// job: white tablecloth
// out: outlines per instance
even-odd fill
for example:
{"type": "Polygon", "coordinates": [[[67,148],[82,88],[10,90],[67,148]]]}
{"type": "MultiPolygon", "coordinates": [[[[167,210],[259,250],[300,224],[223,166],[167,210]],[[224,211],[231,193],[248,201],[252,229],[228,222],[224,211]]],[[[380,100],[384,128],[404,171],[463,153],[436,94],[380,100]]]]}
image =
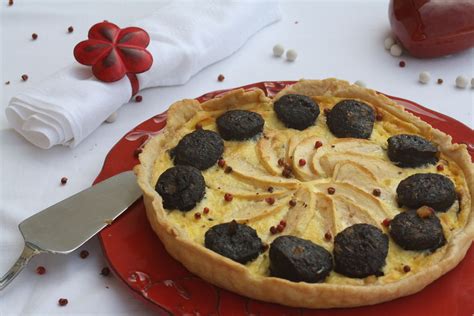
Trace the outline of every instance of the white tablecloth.
{"type": "MultiPolygon", "coordinates": [[[[159,7],[164,2],[110,0],[104,1],[16,0],[15,5],[9,8],[3,0],[0,9],[1,108],[0,114],[0,273],[5,272],[17,258],[22,248],[22,238],[16,227],[20,221],[36,212],[89,186],[97,175],[107,152],[128,130],[157,113],[161,112],[177,99],[194,97],[213,90],[233,87],[264,80],[296,80],[300,78],[315,78],[336,77],[352,81],[363,80],[371,87],[389,94],[407,98],[457,119],[472,128],[474,124],[474,88],[460,90],[454,87],[454,80],[460,73],[470,78],[474,76],[474,53],[472,49],[451,57],[428,60],[417,60],[409,57],[393,58],[383,49],[383,40],[389,30],[387,15],[388,0],[316,1],[282,2],[283,20],[257,34],[239,51],[229,58],[205,69],[183,86],[151,89],[142,92],[143,102],[126,104],[119,112],[118,120],[112,124],[105,124],[75,149],[58,147],[45,151],[33,146],[8,127],[3,111],[9,99],[23,88],[43,78],[73,61],[72,50],[75,44],[85,38],[89,26],[104,19],[114,22],[121,26],[159,7]],[[292,63],[272,56],[272,47],[277,43],[297,50],[299,57],[292,63]],[[432,75],[432,82],[426,86],[417,82],[419,71],[428,70],[432,75]],[[66,186],[60,186],[60,180],[64,176],[70,178],[66,186]],[[399,59],[406,60],[406,68],[398,68],[399,59]],[[29,74],[28,82],[21,82],[21,74],[29,74]],[[216,81],[219,74],[225,75],[225,82],[216,81]],[[444,80],[443,86],[435,84],[437,77],[444,80]],[[31,41],[31,33],[38,33],[37,41],[31,41]],[[74,27],[72,35],[66,32],[70,25],[74,27]]],[[[106,263],[97,240],[93,239],[72,255],[42,255],[35,258],[20,276],[4,291],[0,292],[0,315],[54,315],[58,314],[143,315],[152,314],[153,310],[134,298],[126,287],[113,277],[104,278],[99,275],[101,269],[106,263]],[[56,301],[61,297],[69,298],[69,305],[59,308],[56,301]],[[40,276],[34,272],[38,265],[46,266],[47,274],[40,276]],[[91,255],[86,259],[78,258],[81,249],[87,249],[91,255]]]]}

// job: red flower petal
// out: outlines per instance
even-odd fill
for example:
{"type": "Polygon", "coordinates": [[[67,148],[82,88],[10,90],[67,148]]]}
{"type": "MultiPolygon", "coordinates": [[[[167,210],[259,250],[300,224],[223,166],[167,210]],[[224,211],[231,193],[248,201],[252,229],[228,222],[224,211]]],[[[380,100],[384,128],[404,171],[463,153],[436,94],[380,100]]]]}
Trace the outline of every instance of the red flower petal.
{"type": "Polygon", "coordinates": [[[126,69],[128,73],[141,73],[147,71],[151,66],[153,62],[153,58],[151,54],[147,51],[143,49],[134,48],[130,47],[122,47],[118,46],[117,50],[126,69]]]}
{"type": "Polygon", "coordinates": [[[103,22],[93,25],[89,31],[88,35],[89,39],[92,39],[99,40],[107,42],[114,43],[120,32],[120,28],[116,25],[112,23],[108,22],[103,22]]]}
{"type": "Polygon", "coordinates": [[[146,48],[149,44],[150,40],[149,36],[143,29],[136,27],[127,27],[129,28],[122,29],[118,35],[116,44],[119,46],[125,45],[126,46],[137,46],[142,48],[146,48]]]}
{"type": "Polygon", "coordinates": [[[121,59],[119,54],[117,53],[116,49],[112,49],[109,54],[106,55],[101,58],[93,65],[92,70],[94,75],[100,80],[106,82],[112,82],[117,81],[123,78],[127,72],[121,59]]]}
{"type": "Polygon", "coordinates": [[[112,48],[111,44],[102,41],[94,40],[85,40],[76,45],[74,49],[74,56],[76,60],[80,63],[84,65],[92,65],[96,63],[98,59],[104,55],[108,54],[112,48]]]}

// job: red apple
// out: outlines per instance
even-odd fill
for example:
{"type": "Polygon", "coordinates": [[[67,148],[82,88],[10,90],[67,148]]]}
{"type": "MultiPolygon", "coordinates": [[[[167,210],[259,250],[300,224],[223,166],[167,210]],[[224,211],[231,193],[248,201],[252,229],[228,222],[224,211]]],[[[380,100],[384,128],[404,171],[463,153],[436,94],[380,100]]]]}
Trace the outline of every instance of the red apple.
{"type": "Polygon", "coordinates": [[[436,57],[455,53],[474,46],[474,0],[390,0],[389,15],[392,31],[407,51],[412,55],[416,57],[425,58],[436,57]]]}

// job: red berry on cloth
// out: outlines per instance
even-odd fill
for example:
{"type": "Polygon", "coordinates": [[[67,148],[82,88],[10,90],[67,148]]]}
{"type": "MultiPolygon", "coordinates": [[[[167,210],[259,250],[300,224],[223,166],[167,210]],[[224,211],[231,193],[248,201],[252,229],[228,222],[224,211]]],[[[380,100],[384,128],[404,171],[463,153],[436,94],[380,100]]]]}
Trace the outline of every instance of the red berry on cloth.
{"type": "Polygon", "coordinates": [[[58,301],[59,306],[64,306],[68,304],[68,299],[64,298],[60,298],[58,301]]]}

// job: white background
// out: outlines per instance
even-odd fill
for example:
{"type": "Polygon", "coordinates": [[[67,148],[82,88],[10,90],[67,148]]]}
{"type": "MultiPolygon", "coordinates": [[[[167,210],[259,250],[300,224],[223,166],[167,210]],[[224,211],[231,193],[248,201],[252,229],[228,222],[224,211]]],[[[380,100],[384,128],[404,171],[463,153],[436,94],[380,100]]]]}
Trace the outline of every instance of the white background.
{"type": "MultiPolygon", "coordinates": [[[[264,80],[296,80],[302,78],[318,78],[335,77],[352,81],[363,80],[371,87],[383,92],[412,100],[457,119],[472,128],[474,124],[474,88],[461,90],[454,87],[454,80],[460,73],[471,78],[474,72],[474,49],[453,56],[429,60],[419,60],[405,56],[393,58],[384,50],[383,41],[389,31],[388,14],[388,1],[294,1],[282,3],[283,20],[263,30],[250,39],[244,47],[232,56],[205,69],[183,86],[154,88],[142,92],[143,102],[126,104],[120,109],[118,120],[113,124],[104,124],[75,149],[60,147],[44,150],[33,147],[9,127],[3,112],[10,98],[27,86],[40,81],[60,68],[74,62],[72,51],[75,44],[85,38],[90,25],[105,19],[124,27],[137,18],[160,8],[164,1],[88,1],[16,0],[14,6],[8,7],[5,0],[0,5],[1,108],[0,113],[0,274],[7,271],[22,250],[22,238],[16,227],[26,217],[89,186],[97,175],[107,152],[125,133],[139,123],[164,110],[173,102],[179,99],[195,97],[213,90],[233,87],[264,80]],[[272,58],[271,51],[276,42],[295,50],[300,54],[294,63],[286,62],[284,58],[272,58]],[[432,75],[431,83],[423,86],[417,82],[419,71],[428,70],[432,75]],[[62,186],[58,183],[63,175],[69,178],[67,185],[62,186]],[[402,59],[408,64],[405,68],[398,68],[398,62],[402,59]],[[216,78],[221,73],[225,75],[225,82],[217,82],[216,78]],[[23,73],[29,76],[28,82],[20,82],[23,73]],[[74,26],[74,33],[67,35],[67,27],[74,26]],[[435,84],[437,77],[445,80],[443,85],[435,84]],[[31,40],[32,32],[40,35],[36,41],[31,40]],[[8,80],[10,85],[2,84],[8,80]]],[[[54,315],[58,314],[147,315],[153,313],[150,308],[133,298],[129,290],[113,277],[104,278],[99,275],[101,269],[106,263],[97,240],[93,239],[81,248],[89,250],[90,256],[84,260],[79,258],[79,250],[69,255],[43,255],[36,257],[19,277],[4,291],[0,292],[0,315],[54,315]],[[42,276],[35,274],[35,268],[39,265],[45,266],[48,272],[42,276]],[[69,298],[67,307],[57,307],[57,300],[61,297],[69,298]]]]}

